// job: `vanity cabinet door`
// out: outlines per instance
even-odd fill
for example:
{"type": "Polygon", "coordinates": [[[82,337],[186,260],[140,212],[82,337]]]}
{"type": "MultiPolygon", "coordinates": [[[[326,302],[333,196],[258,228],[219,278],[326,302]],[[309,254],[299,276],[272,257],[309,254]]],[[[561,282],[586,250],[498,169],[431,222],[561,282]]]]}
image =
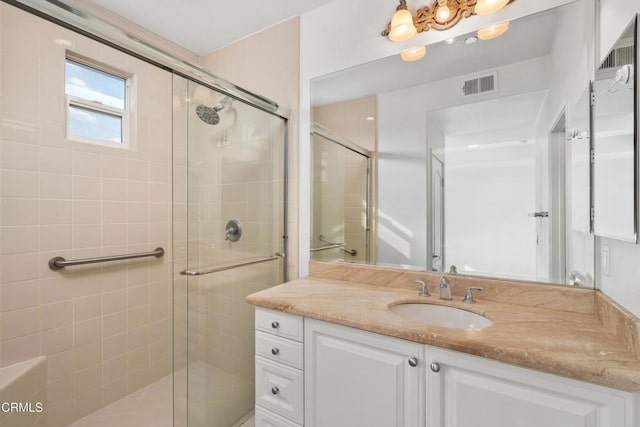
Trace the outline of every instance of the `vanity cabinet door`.
{"type": "Polygon", "coordinates": [[[427,413],[427,427],[628,427],[637,426],[633,406],[634,395],[628,393],[534,371],[483,358],[436,348],[427,347],[427,413]]]}
{"type": "Polygon", "coordinates": [[[424,427],[425,395],[424,345],[414,343],[311,319],[305,319],[305,427],[424,427]]]}

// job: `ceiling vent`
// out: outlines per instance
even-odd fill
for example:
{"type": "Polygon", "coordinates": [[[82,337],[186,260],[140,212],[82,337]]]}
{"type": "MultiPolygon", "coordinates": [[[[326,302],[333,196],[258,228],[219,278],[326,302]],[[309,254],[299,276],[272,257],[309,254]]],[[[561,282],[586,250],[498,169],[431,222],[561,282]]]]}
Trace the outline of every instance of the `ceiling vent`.
{"type": "Polygon", "coordinates": [[[619,68],[624,65],[633,64],[634,60],[634,47],[632,43],[628,45],[620,45],[615,47],[609,54],[600,67],[598,71],[604,72],[619,68]]]}
{"type": "Polygon", "coordinates": [[[497,90],[497,73],[494,73],[469,79],[463,82],[462,90],[464,97],[496,92],[497,90]]]}

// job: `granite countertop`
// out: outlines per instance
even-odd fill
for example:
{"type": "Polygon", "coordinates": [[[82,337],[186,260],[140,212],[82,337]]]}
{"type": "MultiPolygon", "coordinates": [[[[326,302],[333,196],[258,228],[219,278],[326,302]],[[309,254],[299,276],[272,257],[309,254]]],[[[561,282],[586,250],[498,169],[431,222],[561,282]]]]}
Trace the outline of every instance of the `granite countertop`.
{"type": "Polygon", "coordinates": [[[476,304],[463,304],[458,292],[451,301],[440,300],[434,284],[430,283],[431,297],[418,296],[419,286],[411,283],[411,289],[358,283],[353,281],[335,280],[319,277],[308,277],[293,281],[251,295],[246,299],[251,304],[399,338],[485,357],[516,365],[630,392],[640,392],[640,353],[637,348],[638,340],[624,338],[631,336],[637,337],[637,329],[633,329],[630,334],[626,323],[619,331],[612,327],[613,318],[620,313],[612,314],[606,304],[594,303],[598,291],[585,291],[578,293],[585,301],[591,299],[591,308],[568,311],[531,305],[507,303],[483,298],[483,294],[476,294],[476,304]],[[390,311],[389,307],[404,303],[426,303],[450,306],[477,313],[493,321],[493,326],[478,330],[442,328],[408,320],[390,311]]]}

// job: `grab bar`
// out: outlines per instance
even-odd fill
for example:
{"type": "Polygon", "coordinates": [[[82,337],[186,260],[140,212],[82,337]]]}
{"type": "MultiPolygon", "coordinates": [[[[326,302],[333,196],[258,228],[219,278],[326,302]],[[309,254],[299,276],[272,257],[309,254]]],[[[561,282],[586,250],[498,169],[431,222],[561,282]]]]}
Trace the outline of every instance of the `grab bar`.
{"type": "Polygon", "coordinates": [[[316,252],[333,249],[338,248],[343,249],[345,245],[343,244],[332,244],[334,245],[329,245],[310,249],[310,252],[316,252]]]}
{"type": "Polygon", "coordinates": [[[318,238],[319,238],[319,240],[330,245],[333,245],[333,247],[323,247],[321,250],[336,248],[340,248],[343,252],[347,253],[353,256],[357,256],[357,250],[353,249],[345,249],[346,243],[341,243],[333,242],[329,240],[324,236],[321,233],[318,238]]]}
{"type": "Polygon", "coordinates": [[[154,257],[159,258],[163,256],[165,252],[162,247],[158,247],[150,252],[129,254],[108,256],[73,260],[67,260],[62,257],[55,257],[50,259],[48,265],[51,270],[58,270],[70,266],[108,262],[113,261],[133,259],[147,257],[154,257]]]}
{"type": "Polygon", "coordinates": [[[282,258],[286,258],[284,253],[275,253],[274,255],[267,257],[253,259],[237,263],[226,264],[215,267],[208,269],[197,271],[190,270],[184,269],[179,272],[180,275],[193,276],[199,276],[241,267],[270,261],[282,258]]]}

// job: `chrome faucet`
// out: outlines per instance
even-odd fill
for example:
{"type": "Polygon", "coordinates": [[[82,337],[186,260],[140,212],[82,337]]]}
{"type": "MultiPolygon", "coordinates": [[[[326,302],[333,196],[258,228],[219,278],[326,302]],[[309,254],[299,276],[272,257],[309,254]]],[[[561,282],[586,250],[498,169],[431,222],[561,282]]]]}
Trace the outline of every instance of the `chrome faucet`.
{"type": "Polygon", "coordinates": [[[473,297],[473,291],[481,291],[485,290],[481,287],[469,287],[466,292],[466,294],[463,300],[463,302],[468,304],[472,304],[476,303],[476,302],[473,297]]]}
{"type": "Polygon", "coordinates": [[[439,283],[440,291],[440,299],[445,300],[452,301],[450,282],[448,278],[449,277],[443,276],[440,279],[439,283]]]}
{"type": "Polygon", "coordinates": [[[429,297],[430,295],[426,284],[425,281],[421,280],[414,280],[414,284],[415,283],[421,284],[422,288],[420,294],[418,295],[425,297],[429,297]]]}

